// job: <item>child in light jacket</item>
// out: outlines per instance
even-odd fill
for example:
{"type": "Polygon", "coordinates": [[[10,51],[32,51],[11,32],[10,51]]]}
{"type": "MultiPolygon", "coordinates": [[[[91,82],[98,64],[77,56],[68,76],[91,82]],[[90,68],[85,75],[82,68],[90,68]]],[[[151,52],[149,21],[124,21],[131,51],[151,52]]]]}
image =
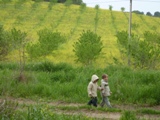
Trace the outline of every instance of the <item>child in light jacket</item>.
{"type": "Polygon", "coordinates": [[[92,105],[96,107],[97,107],[97,89],[101,90],[101,86],[100,88],[97,83],[99,79],[97,75],[92,75],[90,83],[89,83],[87,88],[88,94],[89,98],[90,96],[90,102],[89,100],[88,105],[92,105]]]}
{"type": "Polygon", "coordinates": [[[102,98],[101,107],[102,107],[106,104],[109,108],[113,108],[112,107],[109,101],[109,97],[111,93],[108,82],[108,75],[106,74],[104,74],[102,75],[101,86],[103,90],[101,92],[102,98]]]}

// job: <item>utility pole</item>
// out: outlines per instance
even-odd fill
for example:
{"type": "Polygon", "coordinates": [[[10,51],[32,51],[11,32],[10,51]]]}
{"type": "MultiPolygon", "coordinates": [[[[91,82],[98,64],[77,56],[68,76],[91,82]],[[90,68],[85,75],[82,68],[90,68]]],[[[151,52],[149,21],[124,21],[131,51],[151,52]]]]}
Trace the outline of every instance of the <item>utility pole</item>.
{"type": "Polygon", "coordinates": [[[128,43],[128,66],[130,66],[130,46],[131,36],[131,32],[132,18],[132,0],[130,0],[130,7],[129,20],[129,30],[128,43]]]}

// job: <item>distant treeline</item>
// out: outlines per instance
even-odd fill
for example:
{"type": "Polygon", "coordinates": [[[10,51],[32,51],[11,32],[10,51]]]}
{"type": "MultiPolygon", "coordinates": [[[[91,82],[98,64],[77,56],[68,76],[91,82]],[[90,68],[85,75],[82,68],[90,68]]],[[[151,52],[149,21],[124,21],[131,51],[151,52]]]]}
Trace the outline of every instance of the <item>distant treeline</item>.
{"type": "MultiPolygon", "coordinates": [[[[147,17],[148,16],[160,17],[160,12],[158,11],[156,11],[153,15],[149,12],[146,13],[147,17]]],[[[136,10],[132,11],[133,13],[140,14],[144,15],[144,12],[138,11],[139,10],[136,10]]]]}
{"type": "Polygon", "coordinates": [[[64,3],[68,1],[73,3],[71,4],[75,4],[79,5],[84,2],[81,0],[31,0],[34,1],[38,1],[36,2],[41,1],[51,2],[64,3]]]}

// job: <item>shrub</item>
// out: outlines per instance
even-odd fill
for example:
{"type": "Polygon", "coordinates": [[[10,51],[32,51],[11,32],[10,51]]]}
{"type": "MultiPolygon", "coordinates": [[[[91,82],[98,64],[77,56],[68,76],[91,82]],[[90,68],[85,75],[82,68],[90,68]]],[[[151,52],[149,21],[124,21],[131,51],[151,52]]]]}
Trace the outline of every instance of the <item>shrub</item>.
{"type": "Polygon", "coordinates": [[[74,48],[74,50],[73,50],[75,54],[77,57],[77,62],[81,62],[82,64],[87,65],[92,64],[97,58],[100,54],[102,50],[102,44],[103,46],[101,39],[102,38],[93,32],[89,30],[87,31],[83,31],[83,32],[80,36],[80,37],[77,42],[75,42],[73,46],[74,48]]]}

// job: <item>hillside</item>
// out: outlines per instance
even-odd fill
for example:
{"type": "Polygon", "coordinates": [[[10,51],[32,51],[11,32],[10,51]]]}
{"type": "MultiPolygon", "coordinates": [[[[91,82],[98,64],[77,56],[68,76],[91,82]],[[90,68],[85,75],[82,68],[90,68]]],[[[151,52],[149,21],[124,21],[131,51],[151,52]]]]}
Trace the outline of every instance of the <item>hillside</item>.
{"type": "MultiPolygon", "coordinates": [[[[0,24],[2,24],[7,31],[14,27],[28,33],[28,39],[31,41],[38,41],[37,31],[38,31],[44,28],[52,29],[54,31],[58,31],[66,35],[68,39],[67,43],[63,45],[56,51],[55,51],[53,56],[48,56],[48,60],[49,59],[55,62],[65,62],[70,63],[76,65],[74,61],[75,60],[75,56],[73,52],[73,44],[79,37],[83,30],[87,30],[89,29],[93,31],[95,30],[95,23],[96,9],[92,8],[87,8],[80,12],[80,6],[75,5],[67,6],[60,4],[56,4],[52,6],[52,10],[48,8],[49,3],[47,2],[35,3],[30,1],[20,5],[19,3],[18,5],[14,3],[0,4],[0,24]]],[[[105,53],[103,57],[99,58],[96,63],[100,66],[103,66],[103,64],[111,63],[113,61],[112,56],[119,58],[120,56],[117,44],[115,35],[117,31],[128,30],[128,13],[98,9],[98,16],[99,20],[98,22],[97,33],[101,38],[103,42],[104,46],[103,53],[105,53]]],[[[160,18],[156,18],[142,15],[133,14],[133,18],[132,23],[133,23],[133,27],[132,31],[142,37],[142,33],[145,31],[156,31],[160,34],[160,18]]],[[[15,60],[16,56],[14,52],[9,56],[11,60],[15,60]]]]}

